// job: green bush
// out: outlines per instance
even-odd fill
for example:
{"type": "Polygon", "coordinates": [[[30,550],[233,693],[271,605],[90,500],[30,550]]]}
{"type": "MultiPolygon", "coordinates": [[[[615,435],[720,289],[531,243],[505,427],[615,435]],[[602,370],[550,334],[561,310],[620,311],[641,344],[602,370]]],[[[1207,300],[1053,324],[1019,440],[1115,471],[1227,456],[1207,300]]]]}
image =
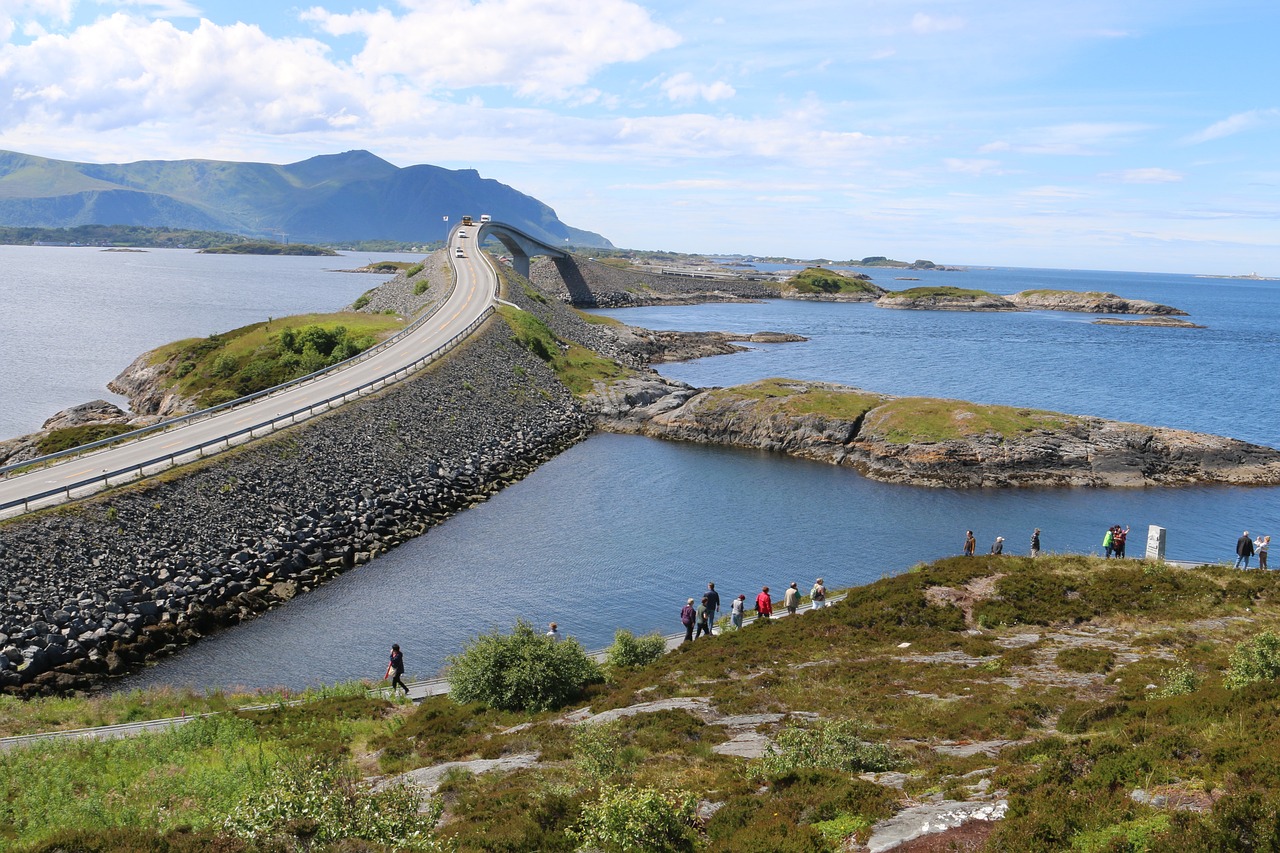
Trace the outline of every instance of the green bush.
{"type": "Polygon", "coordinates": [[[643,667],[659,659],[665,652],[665,639],[661,634],[653,633],[637,638],[629,630],[619,629],[615,634],[614,642],[606,651],[606,666],[611,671],[622,669],[643,667]]]}
{"type": "Polygon", "coordinates": [[[369,304],[371,300],[370,296],[366,293],[357,298],[352,304],[352,308],[357,311],[361,310],[369,304]]]}
{"type": "Polygon", "coordinates": [[[447,673],[450,683],[450,697],[459,704],[477,702],[501,710],[543,711],[562,706],[579,695],[586,684],[600,680],[599,668],[575,639],[567,639],[557,642],[535,631],[529,623],[519,620],[511,634],[495,632],[478,636],[460,654],[449,657],[447,673]]]}
{"type": "Polygon", "coordinates": [[[583,806],[581,818],[571,832],[581,846],[598,849],[610,853],[664,853],[668,851],[692,851],[697,847],[696,820],[696,799],[692,794],[631,786],[624,788],[609,786],[602,790],[597,800],[583,806]]]}
{"type": "Polygon", "coordinates": [[[757,777],[776,777],[802,769],[826,769],[854,773],[889,770],[901,765],[901,757],[888,745],[871,743],[863,739],[864,729],[853,721],[825,721],[813,726],[790,725],[781,731],[775,741],[768,746],[765,753],[751,766],[751,773],[757,777]]]}
{"type": "Polygon", "coordinates": [[[430,287],[430,280],[424,279],[415,283],[413,292],[415,296],[420,296],[426,292],[430,287]]]}
{"type": "Polygon", "coordinates": [[[1160,678],[1162,685],[1155,694],[1157,698],[1169,698],[1193,693],[1199,686],[1201,679],[1190,665],[1185,662],[1180,662],[1161,671],[1160,678]]]}
{"type": "Polygon", "coordinates": [[[1280,676],[1280,638],[1274,632],[1266,631],[1249,640],[1240,642],[1230,655],[1229,666],[1224,679],[1225,686],[1229,689],[1238,689],[1252,683],[1265,680],[1273,680],[1280,676]]]}
{"type": "Polygon", "coordinates": [[[406,279],[411,279],[422,271],[425,266],[421,263],[417,263],[405,270],[406,279]]]}
{"type": "Polygon", "coordinates": [[[235,374],[237,368],[237,364],[235,358],[227,354],[223,354],[216,357],[211,365],[210,372],[214,377],[223,379],[228,378],[235,374]]]}

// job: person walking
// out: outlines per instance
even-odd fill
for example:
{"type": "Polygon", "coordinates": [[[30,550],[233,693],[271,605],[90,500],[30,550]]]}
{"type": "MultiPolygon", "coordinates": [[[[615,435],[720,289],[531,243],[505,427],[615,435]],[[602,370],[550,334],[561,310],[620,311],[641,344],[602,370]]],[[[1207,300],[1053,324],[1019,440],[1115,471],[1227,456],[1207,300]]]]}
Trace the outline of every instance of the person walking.
{"type": "Polygon", "coordinates": [[[1113,551],[1116,557],[1120,559],[1125,559],[1125,547],[1130,527],[1126,526],[1122,528],[1117,524],[1113,537],[1113,551]]]}
{"type": "Polygon", "coordinates": [[[736,629],[742,629],[746,595],[741,593],[737,598],[733,599],[731,605],[731,624],[736,629]]]}
{"type": "Polygon", "coordinates": [[[963,548],[963,556],[970,557],[974,556],[976,548],[976,538],[974,532],[968,529],[963,548]]]}
{"type": "Polygon", "coordinates": [[[796,582],[791,582],[784,594],[784,605],[789,615],[793,616],[796,615],[800,599],[800,594],[798,590],[796,582]]]}
{"type": "Polygon", "coordinates": [[[1267,570],[1267,557],[1269,548],[1270,536],[1259,536],[1254,545],[1255,554],[1258,558],[1259,568],[1263,570],[1267,570]]]}
{"type": "Polygon", "coordinates": [[[384,679],[391,679],[391,688],[393,696],[397,686],[403,689],[406,696],[410,693],[409,689],[402,679],[404,671],[404,658],[399,644],[392,644],[390,653],[389,661],[384,679]]]}
{"type": "Polygon", "coordinates": [[[710,628],[708,623],[709,613],[708,597],[704,595],[701,599],[699,605],[696,610],[697,628],[695,639],[699,638],[704,635],[711,636],[710,628]]]}
{"type": "Polygon", "coordinates": [[[823,578],[819,577],[811,589],[810,596],[813,610],[820,609],[826,606],[826,590],[824,584],[823,578]]]}
{"type": "Polygon", "coordinates": [[[772,614],[772,604],[768,586],[764,586],[756,598],[757,617],[761,620],[769,620],[772,614]]]}
{"type": "Polygon", "coordinates": [[[1236,568],[1241,568],[1243,563],[1243,568],[1247,570],[1249,567],[1249,560],[1254,554],[1254,547],[1253,542],[1247,530],[1246,529],[1237,541],[1236,550],[1237,555],[1236,568]]]}
{"type": "Polygon", "coordinates": [[[693,598],[688,598],[686,605],[681,609],[680,619],[685,628],[686,632],[684,641],[687,642],[694,640],[693,634],[696,617],[693,598]]]}
{"type": "Polygon", "coordinates": [[[991,548],[990,553],[992,555],[1001,555],[1003,551],[1003,546],[1004,538],[1001,536],[997,536],[991,548]]]}
{"type": "Polygon", "coordinates": [[[1032,535],[1030,545],[1030,554],[1032,558],[1038,557],[1041,548],[1040,537],[1040,529],[1036,528],[1032,535]]]}
{"type": "Polygon", "coordinates": [[[558,630],[557,622],[550,622],[548,631],[546,632],[546,636],[554,642],[558,642],[563,639],[563,635],[558,630]]]}
{"type": "Polygon", "coordinates": [[[720,597],[716,591],[714,582],[708,582],[708,590],[705,596],[707,600],[708,608],[708,617],[709,633],[714,633],[714,626],[718,618],[718,612],[720,608],[720,597]]]}

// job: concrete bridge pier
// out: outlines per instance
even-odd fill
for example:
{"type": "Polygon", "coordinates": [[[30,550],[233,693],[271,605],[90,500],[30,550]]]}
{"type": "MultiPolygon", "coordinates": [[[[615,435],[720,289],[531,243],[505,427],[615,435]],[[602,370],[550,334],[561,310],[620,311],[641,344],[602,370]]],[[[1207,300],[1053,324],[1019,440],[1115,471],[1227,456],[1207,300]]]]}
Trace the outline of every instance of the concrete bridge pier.
{"type": "Polygon", "coordinates": [[[534,255],[546,255],[556,258],[566,258],[569,254],[563,250],[548,245],[508,225],[497,222],[480,223],[476,236],[477,248],[488,236],[497,239],[512,256],[512,263],[514,270],[527,279],[530,271],[530,257],[534,255]]]}

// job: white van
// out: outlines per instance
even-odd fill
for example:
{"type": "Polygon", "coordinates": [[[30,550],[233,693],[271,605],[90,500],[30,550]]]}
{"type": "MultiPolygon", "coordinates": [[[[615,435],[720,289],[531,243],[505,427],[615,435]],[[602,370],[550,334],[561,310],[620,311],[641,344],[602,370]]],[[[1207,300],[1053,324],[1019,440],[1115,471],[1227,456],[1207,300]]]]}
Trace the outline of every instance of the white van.
{"type": "Polygon", "coordinates": [[[491,216],[487,214],[481,214],[480,218],[480,222],[483,223],[491,222],[491,216]]]}

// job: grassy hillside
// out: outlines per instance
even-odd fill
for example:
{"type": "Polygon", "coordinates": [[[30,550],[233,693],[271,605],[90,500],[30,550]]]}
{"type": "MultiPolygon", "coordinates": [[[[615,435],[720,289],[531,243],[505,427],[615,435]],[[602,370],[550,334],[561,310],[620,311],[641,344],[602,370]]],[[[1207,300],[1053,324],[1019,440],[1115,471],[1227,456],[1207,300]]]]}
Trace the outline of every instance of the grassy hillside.
{"type": "Polygon", "coordinates": [[[790,288],[799,293],[808,294],[865,294],[880,295],[885,291],[871,282],[868,277],[858,274],[848,275],[822,268],[811,267],[804,270],[786,281],[783,285],[784,289],[790,288]]]}
{"type": "Polygon", "coordinates": [[[163,346],[152,352],[151,362],[160,368],[164,387],[197,401],[201,407],[215,405],[307,374],[355,355],[404,326],[403,318],[354,312],[332,314],[310,314],[270,320],[205,338],[187,339],[163,346]]]}
{"type": "MultiPolygon", "coordinates": [[[[1279,844],[1280,646],[1276,575],[1207,567],[1193,570],[1064,556],[951,558],[860,588],[832,607],[686,645],[643,668],[617,668],[574,705],[590,712],[500,712],[439,697],[415,706],[367,697],[353,684],[297,705],[235,710],[171,733],[103,743],[78,741],[0,753],[0,846],[13,850],[281,850],[285,849],[340,850],[429,849],[437,843],[463,851],[574,850],[587,837],[606,850],[838,851],[850,840],[865,842],[876,822],[922,801],[1008,801],[1005,819],[938,836],[930,850],[1053,851],[1171,851],[1270,850],[1279,844]],[[520,769],[479,773],[479,765],[444,772],[422,821],[415,820],[412,792],[379,793],[359,782],[459,760],[522,757],[520,769]],[[638,848],[599,843],[618,828],[654,841],[638,848]],[[773,745],[757,757],[739,757],[737,747],[761,735],[773,745]]],[[[0,700],[0,729],[8,734],[115,719],[238,707],[245,698],[164,693],[73,700],[0,700]]]]}

